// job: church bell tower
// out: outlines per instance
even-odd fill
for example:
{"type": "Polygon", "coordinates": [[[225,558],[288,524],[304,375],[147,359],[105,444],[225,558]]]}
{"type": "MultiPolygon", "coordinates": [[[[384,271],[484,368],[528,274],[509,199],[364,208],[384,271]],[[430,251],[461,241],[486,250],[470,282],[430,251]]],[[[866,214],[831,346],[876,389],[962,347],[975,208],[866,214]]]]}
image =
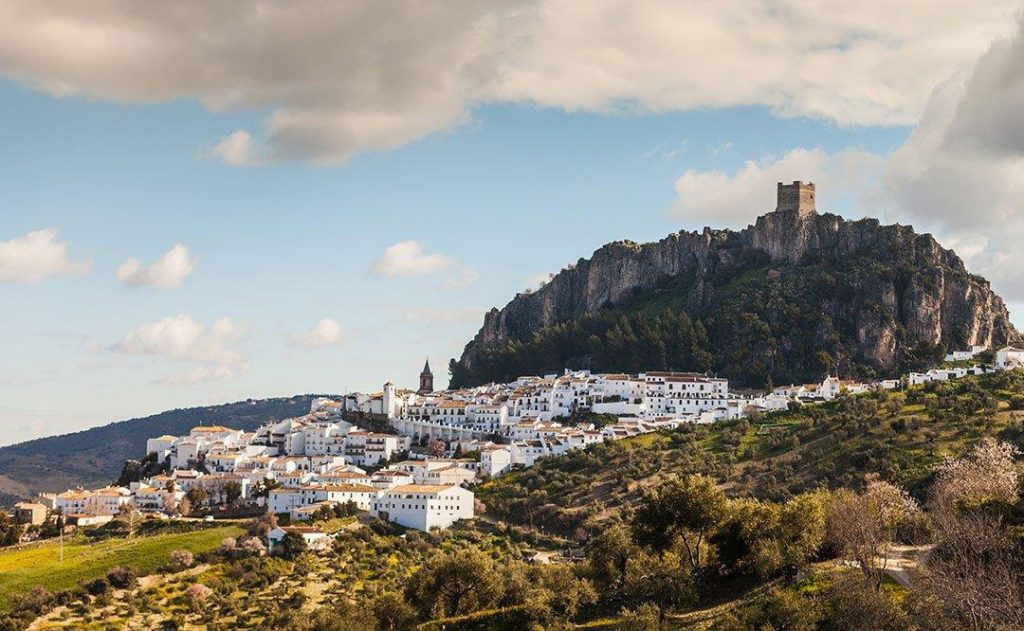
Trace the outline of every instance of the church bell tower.
{"type": "Polygon", "coordinates": [[[429,364],[429,359],[427,359],[423,369],[419,376],[419,389],[416,393],[422,395],[431,393],[434,391],[433,380],[433,376],[429,364]]]}

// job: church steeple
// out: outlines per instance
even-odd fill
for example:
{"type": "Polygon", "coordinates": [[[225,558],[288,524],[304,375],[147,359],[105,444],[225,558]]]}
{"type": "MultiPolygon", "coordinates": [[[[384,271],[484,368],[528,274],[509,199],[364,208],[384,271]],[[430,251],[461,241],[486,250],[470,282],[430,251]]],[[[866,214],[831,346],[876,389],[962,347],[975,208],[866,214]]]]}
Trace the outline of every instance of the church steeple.
{"type": "Polygon", "coordinates": [[[427,358],[423,369],[419,377],[419,389],[417,394],[428,394],[434,391],[433,382],[433,376],[429,364],[429,358],[427,358]]]}

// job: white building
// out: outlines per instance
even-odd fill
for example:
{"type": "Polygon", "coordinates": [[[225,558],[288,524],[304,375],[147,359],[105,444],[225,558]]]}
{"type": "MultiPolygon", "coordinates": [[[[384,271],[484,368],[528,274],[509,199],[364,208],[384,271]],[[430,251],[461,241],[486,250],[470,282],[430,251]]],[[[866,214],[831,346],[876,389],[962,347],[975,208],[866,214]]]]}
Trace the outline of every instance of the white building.
{"type": "Polygon", "coordinates": [[[474,515],[474,494],[467,489],[456,486],[441,486],[412,484],[393,488],[386,491],[373,502],[371,511],[382,519],[407,527],[423,531],[428,531],[435,528],[444,529],[461,519],[471,519],[474,515]]]}
{"type": "Polygon", "coordinates": [[[1000,369],[1007,369],[1020,367],[1024,367],[1024,349],[1008,346],[996,351],[995,358],[996,367],[1000,369]]]}

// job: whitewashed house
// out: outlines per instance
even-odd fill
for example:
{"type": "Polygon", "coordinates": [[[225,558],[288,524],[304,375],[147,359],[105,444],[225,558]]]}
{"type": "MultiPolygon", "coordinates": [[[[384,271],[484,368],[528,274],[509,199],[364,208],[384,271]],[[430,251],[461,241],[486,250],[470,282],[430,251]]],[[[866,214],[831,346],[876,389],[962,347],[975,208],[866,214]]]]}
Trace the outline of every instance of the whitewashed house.
{"type": "Polygon", "coordinates": [[[996,367],[1000,369],[1007,369],[1020,367],[1024,367],[1024,349],[1008,346],[996,351],[995,358],[996,367]]]}
{"type": "Polygon", "coordinates": [[[474,494],[467,489],[456,486],[414,485],[398,486],[385,492],[373,502],[371,511],[382,519],[407,527],[423,531],[428,531],[435,528],[444,529],[461,519],[471,519],[474,515],[474,494]]]}

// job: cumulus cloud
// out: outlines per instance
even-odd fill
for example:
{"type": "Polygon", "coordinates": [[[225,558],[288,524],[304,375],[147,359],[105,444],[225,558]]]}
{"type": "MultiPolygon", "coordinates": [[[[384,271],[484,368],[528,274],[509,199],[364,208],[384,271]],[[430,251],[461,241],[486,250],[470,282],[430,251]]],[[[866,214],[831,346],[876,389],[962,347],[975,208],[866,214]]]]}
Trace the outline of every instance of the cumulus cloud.
{"type": "Polygon", "coordinates": [[[995,288],[1011,300],[1024,300],[1024,168],[1024,124],[1019,113],[1024,111],[1024,20],[1014,36],[994,43],[969,72],[959,73],[934,90],[919,126],[890,159],[879,196],[914,221],[930,226],[942,240],[966,246],[962,254],[973,269],[992,280],[995,288]]]}
{"type": "Polygon", "coordinates": [[[240,6],[227,0],[153,6],[125,0],[30,2],[0,0],[0,74],[30,83],[55,95],[78,94],[133,103],[197,98],[211,110],[268,110],[262,130],[237,130],[207,152],[234,165],[297,158],[340,163],[359,151],[392,148],[466,120],[473,107],[481,103],[522,102],[565,109],[607,112],[662,111],[749,105],[766,105],[782,116],[815,116],[846,125],[914,123],[931,87],[979,55],[993,38],[1012,31],[1011,18],[1020,7],[1017,0],[999,0],[971,6],[968,12],[958,0],[865,1],[845,4],[763,0],[728,0],[712,3],[683,3],[666,0],[519,0],[507,3],[466,0],[324,3],[314,0],[240,6]]]}
{"type": "Polygon", "coordinates": [[[0,241],[0,282],[37,282],[54,276],[65,275],[83,275],[91,269],[92,264],[90,260],[72,261],[68,253],[68,244],[58,240],[56,229],[45,229],[31,232],[22,237],[17,237],[7,241],[0,241]]]}
{"type": "Polygon", "coordinates": [[[119,342],[111,348],[116,352],[131,355],[142,355],[159,356],[182,361],[237,368],[245,365],[246,359],[238,347],[243,333],[243,326],[224,316],[207,326],[186,314],[178,314],[133,329],[119,342]]]}
{"type": "Polygon", "coordinates": [[[174,246],[150,265],[144,267],[139,260],[133,258],[126,261],[119,267],[116,273],[118,280],[128,287],[134,287],[145,286],[164,289],[173,289],[181,286],[184,281],[196,268],[196,262],[184,245],[179,243],[174,246]]]}
{"type": "Polygon", "coordinates": [[[392,277],[407,277],[428,275],[446,271],[452,268],[455,263],[448,257],[439,253],[427,254],[420,243],[414,240],[408,240],[388,247],[381,259],[374,263],[372,270],[377,275],[392,277]]]}
{"type": "Polygon", "coordinates": [[[1024,299],[1024,130],[1019,113],[1024,111],[1024,20],[1013,35],[995,42],[969,69],[954,74],[932,91],[920,122],[903,145],[886,157],[855,149],[830,154],[822,150],[798,148],[782,156],[749,161],[735,173],[687,170],[676,182],[676,214],[683,219],[714,224],[743,225],[765,210],[776,182],[799,179],[816,181],[819,211],[829,209],[829,200],[846,197],[867,214],[914,224],[920,231],[932,231],[945,246],[955,249],[971,270],[990,278],[995,289],[1012,302],[1024,299]]]}
{"type": "Polygon", "coordinates": [[[334,319],[326,318],[320,320],[313,328],[308,331],[301,333],[292,336],[292,345],[306,349],[314,349],[334,345],[338,345],[344,343],[347,338],[341,325],[334,319]]]}
{"type": "Polygon", "coordinates": [[[774,192],[778,181],[789,182],[797,178],[815,183],[818,193],[817,208],[821,211],[829,210],[830,200],[850,199],[858,200],[874,187],[885,166],[885,158],[864,150],[852,149],[830,154],[819,148],[797,148],[781,156],[748,161],[737,172],[687,170],[674,182],[677,198],[674,208],[676,217],[693,225],[731,226],[736,227],[748,225],[757,216],[774,209],[774,192]]]}
{"type": "Polygon", "coordinates": [[[214,146],[201,152],[200,157],[205,158],[218,159],[229,165],[239,166],[260,164],[265,161],[260,155],[264,150],[256,145],[250,133],[244,130],[236,130],[224,138],[214,146]]]}

